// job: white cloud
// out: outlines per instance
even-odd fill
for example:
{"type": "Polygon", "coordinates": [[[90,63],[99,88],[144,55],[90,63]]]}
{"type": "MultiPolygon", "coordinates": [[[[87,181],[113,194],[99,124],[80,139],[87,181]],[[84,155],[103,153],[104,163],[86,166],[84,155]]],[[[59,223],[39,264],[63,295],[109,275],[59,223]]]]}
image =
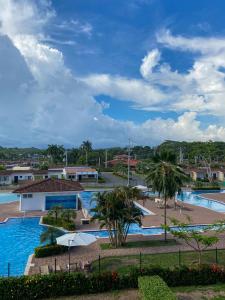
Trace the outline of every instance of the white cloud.
{"type": "MultiPolygon", "coordinates": [[[[168,64],[160,64],[160,54],[157,49],[150,51],[142,63],[141,72],[145,79],[126,78],[107,74],[93,74],[84,78],[76,78],[69,68],[65,66],[63,54],[55,47],[50,46],[46,41],[49,37],[45,35],[45,26],[54,19],[55,13],[48,1],[14,0],[0,0],[0,87],[1,91],[0,100],[0,121],[3,126],[0,127],[0,136],[2,145],[45,145],[51,143],[63,143],[69,145],[78,145],[83,140],[88,138],[92,140],[96,146],[125,145],[127,137],[132,136],[137,143],[146,144],[154,144],[166,139],[192,140],[225,139],[225,128],[210,124],[206,129],[202,129],[200,123],[197,119],[197,112],[209,112],[217,114],[223,114],[223,73],[217,68],[223,64],[222,54],[216,55],[215,60],[211,60],[209,53],[201,51],[202,57],[195,61],[192,69],[186,74],[182,74],[172,71],[168,64]],[[171,109],[183,112],[176,120],[159,118],[138,124],[128,121],[118,121],[104,114],[104,110],[108,108],[108,104],[97,102],[93,96],[103,94],[132,103],[135,108],[150,110],[157,109],[164,110],[171,109]]],[[[92,29],[85,25],[82,30],[88,34],[92,29]]],[[[190,43],[184,40],[182,46],[190,43]]]]}
{"type": "Polygon", "coordinates": [[[144,78],[149,78],[147,77],[151,76],[153,69],[158,63],[160,59],[160,53],[158,49],[154,49],[151,51],[149,51],[147,55],[143,58],[142,63],[140,68],[140,72],[144,78]]]}

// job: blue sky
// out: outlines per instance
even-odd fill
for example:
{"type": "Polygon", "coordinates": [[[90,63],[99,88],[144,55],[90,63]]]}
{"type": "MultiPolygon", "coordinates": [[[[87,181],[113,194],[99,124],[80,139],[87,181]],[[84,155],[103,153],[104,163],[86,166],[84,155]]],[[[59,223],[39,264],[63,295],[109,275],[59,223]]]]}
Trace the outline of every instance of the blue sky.
{"type": "Polygon", "coordinates": [[[225,140],[224,108],[225,76],[225,34],[224,23],[225,1],[191,0],[187,1],[173,0],[39,0],[0,0],[0,87],[2,87],[0,121],[4,125],[0,130],[0,144],[8,146],[45,146],[50,143],[57,143],[69,146],[77,146],[85,139],[90,139],[96,147],[105,147],[126,144],[129,136],[138,144],[155,145],[166,139],[185,140],[225,140]]]}

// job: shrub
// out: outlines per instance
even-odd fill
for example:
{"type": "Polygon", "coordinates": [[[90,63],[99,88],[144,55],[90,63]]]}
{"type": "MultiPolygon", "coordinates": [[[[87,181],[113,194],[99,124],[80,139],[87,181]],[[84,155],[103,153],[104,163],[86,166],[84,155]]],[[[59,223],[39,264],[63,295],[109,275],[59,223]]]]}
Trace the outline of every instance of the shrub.
{"type": "MultiPolygon", "coordinates": [[[[8,300],[15,299],[26,300],[55,298],[65,296],[79,295],[104,292],[114,290],[133,288],[138,288],[138,277],[143,276],[151,276],[158,275],[170,286],[206,285],[218,283],[225,283],[225,268],[217,265],[213,265],[211,266],[203,266],[200,268],[192,268],[184,267],[171,269],[154,266],[150,268],[140,270],[138,269],[133,269],[133,271],[127,274],[119,275],[117,272],[85,275],[80,273],[59,273],[47,275],[41,275],[25,276],[10,278],[0,278],[0,299],[8,300]]],[[[164,297],[160,299],[171,299],[164,297]]]]}
{"type": "Polygon", "coordinates": [[[163,299],[170,300],[174,300],[177,298],[174,294],[169,288],[165,282],[158,276],[152,276],[150,277],[147,276],[143,277],[139,277],[138,281],[138,285],[142,300],[159,300],[163,299]]]}
{"type": "Polygon", "coordinates": [[[61,227],[67,230],[71,230],[69,231],[75,230],[75,225],[73,221],[67,221],[61,218],[59,218],[58,217],[57,222],[55,218],[47,215],[42,218],[42,223],[48,225],[54,226],[57,227],[61,227]]]}
{"type": "Polygon", "coordinates": [[[61,254],[67,251],[68,249],[67,247],[55,244],[51,245],[47,245],[35,248],[35,257],[39,258],[44,257],[60,254],[61,254]]]}

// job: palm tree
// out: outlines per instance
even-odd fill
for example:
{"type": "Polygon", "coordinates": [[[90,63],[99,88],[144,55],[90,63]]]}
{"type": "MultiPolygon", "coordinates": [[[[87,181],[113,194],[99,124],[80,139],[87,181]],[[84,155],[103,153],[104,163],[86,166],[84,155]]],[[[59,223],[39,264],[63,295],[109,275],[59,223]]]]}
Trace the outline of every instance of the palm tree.
{"type": "Polygon", "coordinates": [[[127,187],[120,187],[122,188],[117,188],[113,191],[100,193],[97,196],[96,203],[96,207],[91,210],[94,214],[92,220],[98,220],[100,224],[100,228],[105,227],[108,232],[111,244],[115,247],[123,245],[126,241],[127,235],[131,224],[134,223],[141,225],[141,218],[143,214],[141,210],[135,206],[133,200],[137,198],[137,189],[132,190],[131,188],[127,187]]]}
{"type": "Polygon", "coordinates": [[[175,198],[176,193],[180,190],[184,182],[188,180],[188,178],[181,168],[176,165],[176,157],[173,153],[169,152],[162,152],[161,154],[157,154],[154,158],[152,164],[150,165],[146,180],[148,186],[152,185],[153,192],[157,192],[164,197],[164,229],[165,241],[167,241],[167,200],[170,199],[175,198]]]}
{"type": "Polygon", "coordinates": [[[62,206],[58,205],[54,206],[53,206],[48,213],[50,217],[51,216],[54,216],[56,224],[57,222],[59,217],[62,212],[63,208],[62,206]]]}
{"type": "Polygon", "coordinates": [[[61,234],[62,236],[62,232],[59,230],[53,227],[48,227],[48,229],[41,234],[40,237],[40,242],[43,243],[50,243],[50,245],[51,245],[55,244],[56,240],[56,238],[60,236],[61,234]]]}
{"type": "Polygon", "coordinates": [[[84,151],[85,152],[86,160],[86,164],[88,164],[88,153],[92,151],[92,143],[88,140],[84,141],[83,141],[80,147],[81,151],[84,151]]]}
{"type": "Polygon", "coordinates": [[[77,215],[75,210],[73,209],[64,209],[62,212],[61,216],[62,218],[63,219],[68,222],[69,222],[77,217],[75,216],[77,215]]]}

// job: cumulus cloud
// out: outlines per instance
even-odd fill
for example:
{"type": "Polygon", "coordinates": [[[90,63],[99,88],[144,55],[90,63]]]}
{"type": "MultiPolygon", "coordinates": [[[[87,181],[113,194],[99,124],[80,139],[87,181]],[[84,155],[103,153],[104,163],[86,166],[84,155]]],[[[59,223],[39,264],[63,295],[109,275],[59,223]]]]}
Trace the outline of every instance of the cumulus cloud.
{"type": "MultiPolygon", "coordinates": [[[[25,146],[30,145],[39,146],[51,143],[62,143],[66,145],[79,145],[81,141],[88,138],[92,140],[96,146],[125,145],[127,137],[132,137],[137,143],[146,144],[154,144],[166,139],[192,140],[225,139],[225,129],[219,126],[211,125],[203,129],[197,118],[199,112],[210,112],[216,114],[224,114],[222,107],[223,103],[222,94],[224,90],[223,73],[219,68],[223,62],[222,54],[218,53],[213,62],[210,58],[211,52],[201,51],[202,55],[194,64],[192,69],[185,75],[172,70],[168,64],[160,64],[160,52],[156,49],[151,50],[143,60],[140,69],[143,79],[126,78],[107,74],[94,74],[81,78],[75,77],[72,71],[65,65],[63,53],[48,43],[49,36],[45,34],[45,27],[57,17],[49,1],[19,0],[0,0],[0,88],[1,92],[0,99],[0,139],[2,145],[9,145],[25,146]],[[171,109],[181,112],[177,119],[151,119],[139,124],[129,121],[121,121],[111,118],[104,113],[108,103],[98,103],[94,97],[99,94],[103,94],[132,103],[134,108],[148,110],[171,109]]],[[[173,37],[174,42],[158,41],[168,47],[175,47],[177,37],[173,37]]],[[[92,27],[78,25],[87,35],[92,32],[92,27]]],[[[186,45],[186,50],[192,48],[188,45],[189,39],[178,43],[180,49],[186,45]]],[[[172,37],[167,34],[167,40],[172,37]]]]}

